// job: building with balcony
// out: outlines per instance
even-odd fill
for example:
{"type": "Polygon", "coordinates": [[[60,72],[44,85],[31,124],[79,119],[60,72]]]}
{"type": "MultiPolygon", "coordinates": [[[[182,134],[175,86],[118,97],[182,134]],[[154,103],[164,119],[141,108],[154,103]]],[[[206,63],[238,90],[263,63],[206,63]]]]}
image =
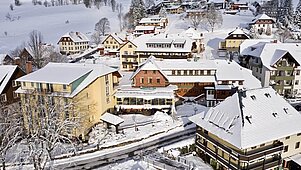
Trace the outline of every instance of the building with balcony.
{"type": "Polygon", "coordinates": [[[75,117],[81,117],[80,125],[77,129],[73,129],[73,135],[85,139],[87,134],[95,124],[100,122],[100,119],[103,114],[113,109],[115,104],[115,100],[113,96],[115,92],[115,87],[118,82],[120,75],[117,70],[107,66],[98,64],[86,64],[64,63],[49,63],[44,67],[32,73],[15,80],[21,84],[21,86],[16,92],[20,94],[22,106],[22,110],[24,117],[24,124],[27,130],[32,131],[46,112],[44,108],[55,107],[57,112],[57,116],[63,119],[75,117]],[[31,122],[29,127],[29,121],[31,122]]]}
{"type": "Polygon", "coordinates": [[[219,104],[205,112],[200,113],[189,118],[189,120],[196,124],[197,128],[195,141],[197,154],[207,162],[219,169],[267,169],[280,168],[287,165],[286,160],[282,165],[282,160],[296,154],[301,153],[300,143],[301,135],[301,114],[297,111],[270,87],[264,88],[245,90],[241,90],[229,97],[219,104]]]}
{"type": "Polygon", "coordinates": [[[147,87],[149,89],[156,87],[157,90],[160,87],[167,87],[171,85],[175,86],[174,90],[176,95],[181,98],[184,97],[192,97],[196,99],[205,98],[206,106],[213,106],[226,98],[236,92],[237,89],[244,88],[256,88],[261,87],[260,83],[252,74],[248,69],[244,69],[235,62],[224,60],[212,60],[188,59],[159,59],[152,56],[146,60],[146,61],[139,65],[138,69],[132,74],[131,78],[133,88],[143,88],[147,87]]]}
{"type": "Polygon", "coordinates": [[[203,50],[204,52],[203,34],[199,33],[195,31],[193,32],[187,29],[188,33],[184,32],[180,34],[145,34],[138,37],[134,39],[129,43],[127,45],[121,46],[119,50],[121,66],[121,69],[127,71],[132,71],[136,69],[138,65],[144,62],[148,57],[153,56],[157,58],[168,59],[184,59],[191,58],[193,54],[201,53],[203,50]]]}
{"type": "Polygon", "coordinates": [[[63,54],[68,54],[66,55],[73,54],[77,54],[82,52],[88,49],[90,40],[88,39],[86,35],[80,32],[74,32],[72,31],[67,33],[61,37],[57,44],[59,44],[60,52],[63,54]]]}
{"type": "Polygon", "coordinates": [[[13,57],[12,57],[8,54],[0,54],[0,65],[13,65],[15,62],[13,57]]]}
{"type": "Polygon", "coordinates": [[[301,68],[300,65],[301,61],[299,57],[301,53],[300,46],[301,44],[289,43],[261,43],[248,47],[242,54],[246,59],[248,68],[253,71],[251,73],[261,81],[263,87],[271,86],[280,94],[286,97],[297,97],[301,95],[301,87],[300,83],[301,79],[300,72],[301,68]]]}

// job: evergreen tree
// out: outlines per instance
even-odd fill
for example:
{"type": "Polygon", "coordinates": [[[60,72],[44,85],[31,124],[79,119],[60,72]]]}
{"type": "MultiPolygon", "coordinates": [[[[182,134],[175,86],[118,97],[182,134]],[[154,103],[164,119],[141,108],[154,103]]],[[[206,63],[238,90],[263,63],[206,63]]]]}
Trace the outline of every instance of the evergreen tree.
{"type": "Polygon", "coordinates": [[[296,9],[294,17],[294,23],[297,27],[301,28],[301,0],[299,0],[299,2],[296,8],[296,9]]]}
{"type": "Polygon", "coordinates": [[[146,12],[143,0],[132,0],[131,3],[131,4],[128,14],[128,18],[129,28],[134,28],[137,24],[138,26],[139,21],[146,16],[146,12]]]}

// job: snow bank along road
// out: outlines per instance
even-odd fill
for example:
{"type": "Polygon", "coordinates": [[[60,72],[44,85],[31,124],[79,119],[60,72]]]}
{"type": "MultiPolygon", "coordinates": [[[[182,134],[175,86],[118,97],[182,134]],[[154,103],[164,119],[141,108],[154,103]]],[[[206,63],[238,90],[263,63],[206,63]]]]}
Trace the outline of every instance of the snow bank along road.
{"type": "Polygon", "coordinates": [[[144,140],[123,146],[94,152],[68,158],[63,159],[55,160],[54,165],[55,169],[70,169],[74,170],[79,169],[89,169],[96,168],[102,165],[112,163],[118,160],[139,155],[145,155],[157,149],[157,148],[165,146],[188,138],[194,135],[196,130],[195,126],[187,126],[185,130],[184,128],[180,131],[172,131],[167,133],[154,136],[144,140]]]}

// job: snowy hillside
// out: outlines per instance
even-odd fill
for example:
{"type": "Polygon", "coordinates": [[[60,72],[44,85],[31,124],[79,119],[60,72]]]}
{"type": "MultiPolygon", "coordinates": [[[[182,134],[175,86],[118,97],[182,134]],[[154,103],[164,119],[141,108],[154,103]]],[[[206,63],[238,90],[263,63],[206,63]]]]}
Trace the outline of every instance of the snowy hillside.
{"type": "MultiPolygon", "coordinates": [[[[15,48],[15,47],[28,40],[28,34],[33,30],[39,30],[43,34],[45,42],[56,44],[59,39],[59,37],[69,31],[80,31],[88,34],[93,32],[96,21],[97,22],[103,17],[107,17],[110,22],[112,32],[119,31],[117,13],[112,12],[111,6],[104,6],[99,9],[93,8],[88,9],[83,4],[49,7],[45,7],[42,5],[33,6],[30,0],[20,0],[23,4],[12,11],[9,8],[9,4],[13,3],[13,0],[0,0],[0,53],[5,53],[15,48]],[[7,21],[6,16],[8,12],[9,14],[16,19],[13,21],[7,21]],[[7,36],[3,33],[7,31],[7,36]],[[68,20],[68,24],[64,23],[68,20]]],[[[117,2],[122,4],[124,8],[124,13],[127,12],[131,0],[116,0],[117,2]]]]}

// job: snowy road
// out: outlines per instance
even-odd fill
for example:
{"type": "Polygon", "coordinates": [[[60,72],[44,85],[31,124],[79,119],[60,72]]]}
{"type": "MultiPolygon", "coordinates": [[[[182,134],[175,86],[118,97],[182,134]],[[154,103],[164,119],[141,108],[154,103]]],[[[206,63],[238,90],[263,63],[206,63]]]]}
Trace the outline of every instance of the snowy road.
{"type": "Polygon", "coordinates": [[[132,157],[138,155],[145,155],[151,152],[157,148],[167,145],[189,138],[194,135],[195,131],[195,126],[189,126],[189,128],[182,129],[181,131],[177,130],[178,131],[172,131],[167,133],[154,136],[145,140],[144,140],[123,146],[110,149],[103,150],[91,153],[84,154],[79,156],[74,156],[74,157],[57,160],[53,163],[56,169],[89,169],[98,167],[102,165],[108,164],[128,157],[132,157]]]}

